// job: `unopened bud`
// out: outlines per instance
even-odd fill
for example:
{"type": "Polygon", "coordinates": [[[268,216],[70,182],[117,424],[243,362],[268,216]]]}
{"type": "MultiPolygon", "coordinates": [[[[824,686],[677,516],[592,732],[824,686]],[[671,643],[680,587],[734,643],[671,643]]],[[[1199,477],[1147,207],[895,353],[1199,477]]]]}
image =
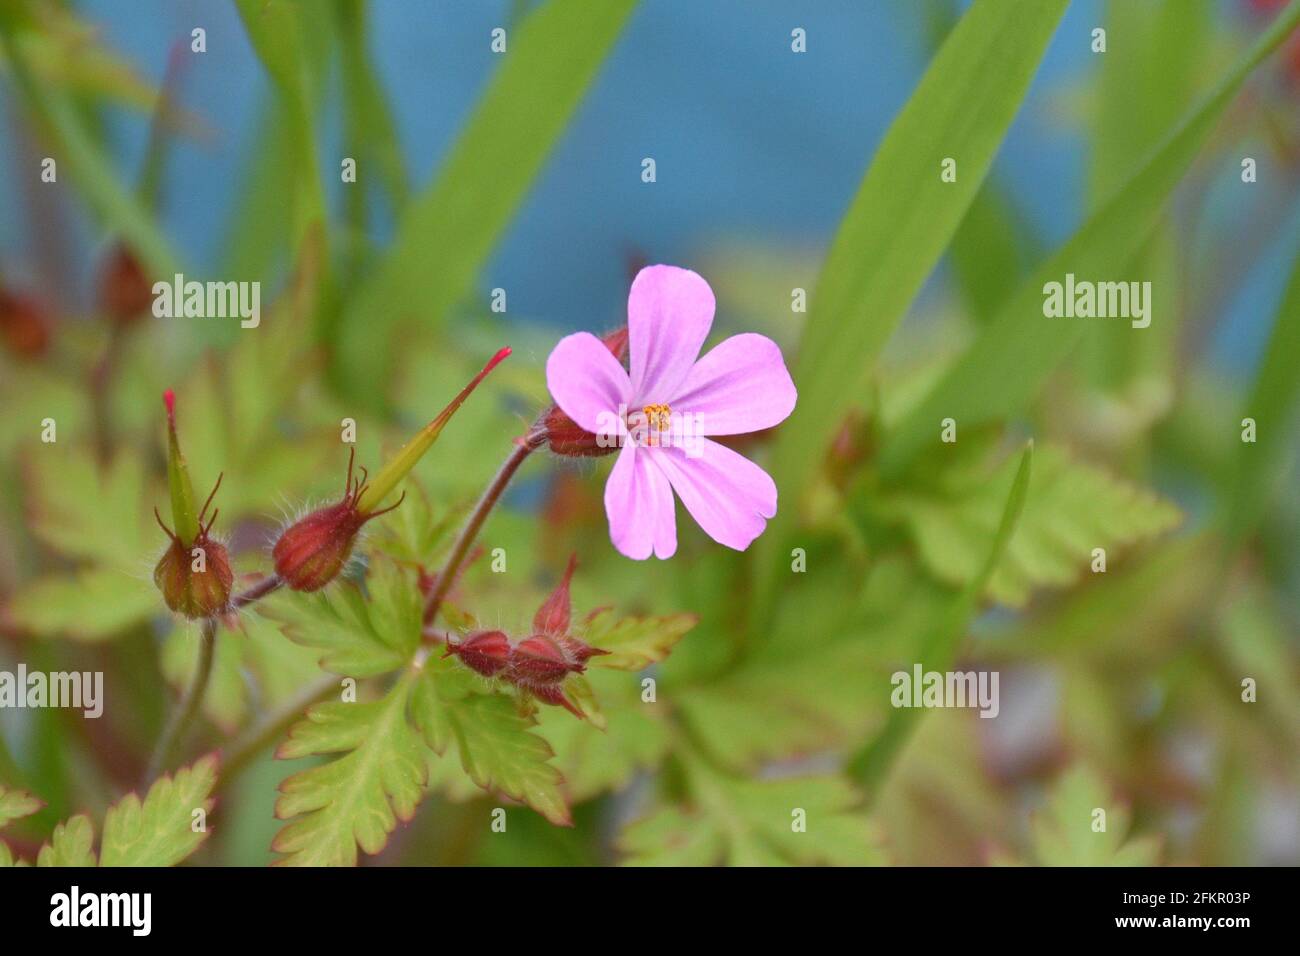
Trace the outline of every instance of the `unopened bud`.
{"type": "Polygon", "coordinates": [[[124,326],[132,324],[149,313],[153,300],[152,285],[140,261],[125,244],[119,242],[113,245],[105,258],[99,278],[99,295],[101,307],[114,323],[124,326]]]}
{"type": "Polygon", "coordinates": [[[50,320],[47,312],[38,300],[32,297],[6,289],[0,288],[0,337],[11,352],[22,358],[39,358],[47,351],[50,340],[50,320]]]}
{"type": "Polygon", "coordinates": [[[500,350],[442,412],[403,447],[370,482],[363,467],[360,478],[353,480],[354,451],[350,456],[343,497],[337,503],[315,510],[282,532],[273,549],[276,571],[290,589],[308,592],[318,590],[328,584],[342,571],[350,557],[358,534],[365,523],[399,506],[403,498],[388,508],[376,508],[404,478],[435,441],[450,418],[487,374],[512,351],[508,347],[500,350]]]}
{"type": "MultiPolygon", "coordinates": [[[[599,457],[619,451],[617,443],[607,440],[601,441],[596,434],[584,430],[556,405],[552,405],[540,418],[540,424],[544,431],[549,449],[556,454],[568,457],[599,457]]],[[[623,363],[627,350],[628,328],[624,326],[602,337],[602,341],[616,359],[623,363]]]]}

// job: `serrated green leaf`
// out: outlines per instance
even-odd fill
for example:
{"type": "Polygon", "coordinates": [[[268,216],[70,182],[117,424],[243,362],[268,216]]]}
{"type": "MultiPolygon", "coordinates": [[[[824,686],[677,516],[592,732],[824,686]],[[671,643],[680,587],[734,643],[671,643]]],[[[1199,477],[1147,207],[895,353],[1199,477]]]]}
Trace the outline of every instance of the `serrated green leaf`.
{"type": "Polygon", "coordinates": [[[263,604],[260,612],[280,624],[286,636],[300,644],[321,651],[320,665],[333,673],[359,678],[392,672],[409,662],[421,638],[422,599],[418,590],[399,567],[384,559],[373,562],[366,580],[369,602],[352,582],[335,583],[318,594],[281,593],[263,604]]]}
{"type": "Polygon", "coordinates": [[[101,470],[87,446],[42,445],[29,459],[26,477],[30,500],[28,519],[32,531],[46,544],[67,557],[83,559],[143,576],[150,567],[146,562],[160,554],[166,541],[160,530],[155,537],[149,535],[143,516],[153,518],[145,504],[145,474],[139,458],[122,453],[101,470]]]}
{"type": "MultiPolygon", "coordinates": [[[[1031,481],[1034,445],[1031,440],[1025,445],[997,524],[983,561],[974,575],[945,609],[922,642],[915,660],[930,670],[945,671],[949,669],[991,578],[1015,534],[1022,516],[1031,481]]],[[[860,780],[874,800],[900,750],[914,729],[923,712],[910,708],[894,708],[890,714],[884,727],[869,744],[860,750],[849,763],[849,771],[854,778],[860,780]]]]}
{"type": "Polygon", "coordinates": [[[1158,861],[1160,843],[1156,837],[1129,840],[1130,812],[1126,806],[1116,801],[1101,779],[1090,769],[1080,765],[1070,769],[1054,784],[1046,806],[1033,814],[1031,826],[1033,861],[1042,866],[1152,866],[1158,861]],[[1098,831],[1102,819],[1096,810],[1104,810],[1104,830],[1098,831]]]}
{"type": "Polygon", "coordinates": [[[654,770],[667,755],[673,739],[668,703],[642,701],[641,676],[625,673],[592,671],[587,675],[606,725],[602,731],[590,720],[576,720],[562,708],[542,707],[537,714],[537,731],[551,746],[555,753],[552,763],[563,777],[562,790],[571,803],[580,803],[605,792],[619,790],[628,784],[638,772],[654,770]]]}
{"type": "Polygon", "coordinates": [[[0,830],[11,822],[38,812],[44,805],[41,801],[24,791],[6,788],[0,783],[0,830]]]}
{"type": "Polygon", "coordinates": [[[349,303],[339,330],[343,338],[335,352],[348,384],[368,393],[381,378],[391,350],[381,347],[394,323],[419,318],[422,328],[436,328],[469,292],[482,265],[511,219],[636,4],[636,0],[610,0],[594,5],[581,0],[551,0],[532,11],[509,35],[509,56],[505,56],[432,185],[410,202],[393,243],[374,276],[349,303]]]}
{"type": "Polygon", "coordinates": [[[382,851],[399,820],[410,821],[423,796],[426,780],[424,745],[406,719],[414,677],[405,674],[382,699],[374,702],[329,702],[312,707],[304,720],[293,726],[276,755],[286,759],[322,754],[345,753],[341,758],[296,774],[282,782],[276,806],[276,817],[291,820],[277,834],[271,848],[286,855],[276,865],[315,866],[354,866],[357,861],[357,847],[372,855],[382,851]]]}
{"type": "Polygon", "coordinates": [[[56,826],[50,840],[40,849],[37,861],[37,867],[93,867],[97,865],[93,848],[94,830],[90,818],[84,815],[77,815],[56,826]]]}
{"type": "Polygon", "coordinates": [[[800,500],[846,412],[861,396],[860,384],[952,237],[986,175],[1067,3],[1059,0],[976,0],[947,38],[883,140],[840,226],[810,301],[810,313],[792,376],[800,391],[798,407],[779,431],[770,471],[785,502],[765,534],[764,593],[776,568],[774,549],[780,548],[796,514],[789,502],[800,500]],[[957,182],[941,182],[940,163],[950,156],[958,163],[957,182]]]}
{"type": "MultiPolygon", "coordinates": [[[[1119,277],[1137,255],[1161,216],[1164,205],[1250,72],[1274,50],[1300,21],[1300,0],[1294,0],[1244,56],[1115,194],[1047,261],[1032,274],[925,399],[885,439],[879,466],[886,477],[896,477],[918,452],[938,441],[937,423],[951,415],[964,429],[1003,419],[1021,411],[1082,337],[1111,319],[1054,320],[1043,316],[1043,289],[1046,283],[1063,281],[1068,272],[1090,281],[1119,277]]],[[[1150,330],[1131,330],[1138,335],[1150,330]]]]}
{"type": "Polygon", "coordinates": [[[618,618],[608,609],[599,609],[587,618],[581,637],[589,646],[607,650],[610,654],[591,657],[589,667],[631,671],[640,670],[667,657],[673,647],[698,621],[694,614],[678,614],[655,617],[618,618]]]}
{"type": "Polygon", "coordinates": [[[206,816],[216,803],[211,795],[217,779],[217,757],[209,755],[170,775],[161,776],[151,786],[142,802],[135,793],[129,793],[106,812],[100,855],[100,865],[106,867],[162,867],[175,866],[193,853],[207,838],[206,816]],[[202,829],[195,830],[195,813],[201,809],[206,823],[202,829]]]}
{"type": "Polygon", "coordinates": [[[879,865],[885,861],[879,847],[880,834],[860,808],[861,797],[843,778],[831,776],[752,780],[726,776],[691,759],[687,766],[692,799],[688,806],[665,806],[624,830],[618,843],[629,865],[701,866],[722,863],[735,866],[812,865],[879,865]]]}
{"type": "Polygon", "coordinates": [[[115,569],[94,567],[87,570],[43,577],[27,583],[12,597],[7,613],[15,626],[41,636],[63,636],[89,642],[109,639],[159,610],[159,597],[151,582],[115,569]]]}
{"type": "Polygon", "coordinates": [[[550,744],[532,730],[535,721],[521,713],[517,701],[508,695],[484,692],[476,676],[451,662],[433,658],[424,666],[413,696],[413,718],[429,747],[443,756],[443,764],[458,756],[463,770],[477,786],[526,803],[553,823],[571,826],[570,812],[560,791],[561,775],[549,761],[553,754],[550,744]]]}
{"type": "MultiPolygon", "coordinates": [[[[1093,548],[1105,548],[1108,562],[1114,562],[1114,551],[1174,528],[1182,516],[1173,504],[1084,463],[1074,461],[1063,449],[1049,445],[1039,448],[1019,528],[988,583],[986,595],[1000,603],[1021,607],[1035,588],[1068,586],[1089,569],[1093,548]]],[[[881,496],[875,506],[905,524],[924,562],[940,580],[959,586],[973,578],[987,553],[987,542],[997,528],[1003,502],[1001,494],[1018,462],[1010,457],[989,473],[947,485],[941,476],[937,487],[917,490],[910,488],[881,496]]]]}

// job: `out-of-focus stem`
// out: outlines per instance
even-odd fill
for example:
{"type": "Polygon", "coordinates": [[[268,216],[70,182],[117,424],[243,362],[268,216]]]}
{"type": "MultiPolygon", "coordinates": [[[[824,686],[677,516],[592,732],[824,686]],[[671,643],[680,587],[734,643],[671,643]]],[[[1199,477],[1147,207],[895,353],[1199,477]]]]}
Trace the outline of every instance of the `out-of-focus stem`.
{"type": "Polygon", "coordinates": [[[198,712],[210,680],[214,656],[217,627],[217,619],[207,618],[202,621],[200,641],[199,657],[192,680],[176,712],[160,739],[149,764],[144,782],[146,786],[168,767],[173,756],[187,735],[198,712]]]}
{"type": "Polygon", "coordinates": [[[300,719],[307,708],[323,699],[339,686],[340,677],[329,675],[305,689],[297,696],[284,704],[230,748],[228,753],[222,755],[217,786],[218,791],[226,789],[233,781],[257,756],[260,752],[280,738],[296,720],[300,719]]]}
{"type": "Polygon", "coordinates": [[[455,579],[458,572],[488,515],[499,499],[515,473],[529,455],[546,441],[546,433],[539,428],[534,428],[516,445],[511,454],[500,467],[492,480],[481,496],[456,541],[444,567],[439,575],[426,601],[423,616],[423,623],[427,625],[433,622],[455,579]]]}

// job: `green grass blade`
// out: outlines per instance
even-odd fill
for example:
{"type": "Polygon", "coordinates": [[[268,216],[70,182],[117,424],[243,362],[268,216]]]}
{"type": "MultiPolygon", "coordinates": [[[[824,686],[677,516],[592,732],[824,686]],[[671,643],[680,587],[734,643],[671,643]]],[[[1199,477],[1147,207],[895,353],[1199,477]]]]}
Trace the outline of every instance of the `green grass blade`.
{"type": "Polygon", "coordinates": [[[1255,529],[1270,500],[1269,485],[1278,462],[1293,444],[1292,415],[1300,387],[1300,291],[1300,259],[1299,255],[1294,266],[1264,355],[1251,390],[1237,422],[1231,423],[1234,429],[1247,417],[1254,419],[1257,427],[1256,442],[1240,442],[1237,458],[1236,478],[1225,511],[1225,533],[1230,545],[1237,545],[1255,529]]]}
{"type": "MultiPolygon", "coordinates": [[[[1008,545],[1024,507],[1030,481],[1033,445],[1031,440],[1026,445],[1010,489],[995,536],[981,570],[963,589],[944,612],[936,626],[928,635],[917,656],[925,670],[944,672],[950,668],[989,581],[1008,545]]],[[[880,733],[849,762],[849,773],[859,780],[869,797],[874,798],[900,750],[923,714],[911,708],[895,708],[880,733]]]]}
{"type": "Polygon", "coordinates": [[[315,225],[326,221],[324,193],[316,146],[317,127],[315,106],[320,77],[326,55],[322,40],[328,36],[322,31],[308,32],[304,18],[317,16],[313,11],[301,7],[292,0],[236,0],[236,5],[252,45],[271,78],[284,104],[290,125],[295,166],[293,214],[293,238],[295,251],[315,225]]]}
{"type": "Polygon", "coordinates": [[[879,462],[885,475],[896,475],[931,439],[938,440],[938,423],[948,415],[957,419],[960,427],[968,428],[1016,414],[1025,407],[1089,328],[1107,320],[1052,320],[1042,316],[1043,286],[1072,272],[1084,279],[1118,278],[1141,249],[1159,220],[1163,207],[1226,108],[1252,70],[1272,52],[1300,22],[1300,0],[1294,0],[1215,88],[1111,199],[1094,214],[1068,242],[1032,275],[944,378],[885,441],[879,462]]]}
{"type": "Polygon", "coordinates": [[[41,124],[61,174],[69,174],[100,221],[110,226],[156,275],[171,275],[180,271],[179,259],[151,214],[118,179],[108,158],[100,148],[64,92],[34,78],[22,49],[22,38],[5,26],[0,32],[0,42],[7,58],[18,90],[41,124]]]}
{"type": "Polygon", "coordinates": [[[793,377],[800,391],[798,407],[780,430],[771,470],[784,502],[761,544],[768,556],[763,569],[776,573],[772,551],[781,546],[805,487],[821,463],[823,451],[847,410],[862,399],[862,384],[877,355],[952,238],[989,169],[1067,3],[1058,0],[977,0],[950,33],[918,86],[887,132],[837,233],[810,302],[810,312],[793,377]],[[940,165],[945,156],[957,159],[957,182],[940,182],[940,165]]]}
{"type": "Polygon", "coordinates": [[[426,327],[440,326],[450,309],[468,295],[477,274],[513,216],[635,6],[637,0],[608,0],[595,4],[582,0],[550,0],[524,19],[509,36],[507,53],[433,183],[414,199],[401,222],[393,245],[375,274],[346,307],[337,354],[342,385],[358,393],[383,380],[392,346],[385,341],[395,323],[416,318],[426,327]]]}

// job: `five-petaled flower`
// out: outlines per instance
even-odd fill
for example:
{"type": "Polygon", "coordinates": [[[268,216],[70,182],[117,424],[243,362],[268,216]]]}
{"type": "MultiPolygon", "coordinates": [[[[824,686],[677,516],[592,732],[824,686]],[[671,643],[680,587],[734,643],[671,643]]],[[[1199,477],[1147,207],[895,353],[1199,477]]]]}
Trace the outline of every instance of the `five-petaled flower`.
{"type": "Polygon", "coordinates": [[[606,345],[589,332],[579,332],[562,339],[547,358],[547,386],[560,409],[580,427],[621,448],[604,490],[612,544],[628,558],[671,557],[677,548],[674,491],[697,522],[716,542],[744,551],[777,512],[777,488],[765,471],[738,453],[706,437],[743,434],[771,428],[790,415],[798,396],[778,346],[765,336],[749,333],[729,337],[701,357],[699,353],[712,325],[716,300],[707,282],[693,271],[657,264],[641,270],[632,283],[628,304],[628,345],[630,369],[625,370],[606,345]]]}

